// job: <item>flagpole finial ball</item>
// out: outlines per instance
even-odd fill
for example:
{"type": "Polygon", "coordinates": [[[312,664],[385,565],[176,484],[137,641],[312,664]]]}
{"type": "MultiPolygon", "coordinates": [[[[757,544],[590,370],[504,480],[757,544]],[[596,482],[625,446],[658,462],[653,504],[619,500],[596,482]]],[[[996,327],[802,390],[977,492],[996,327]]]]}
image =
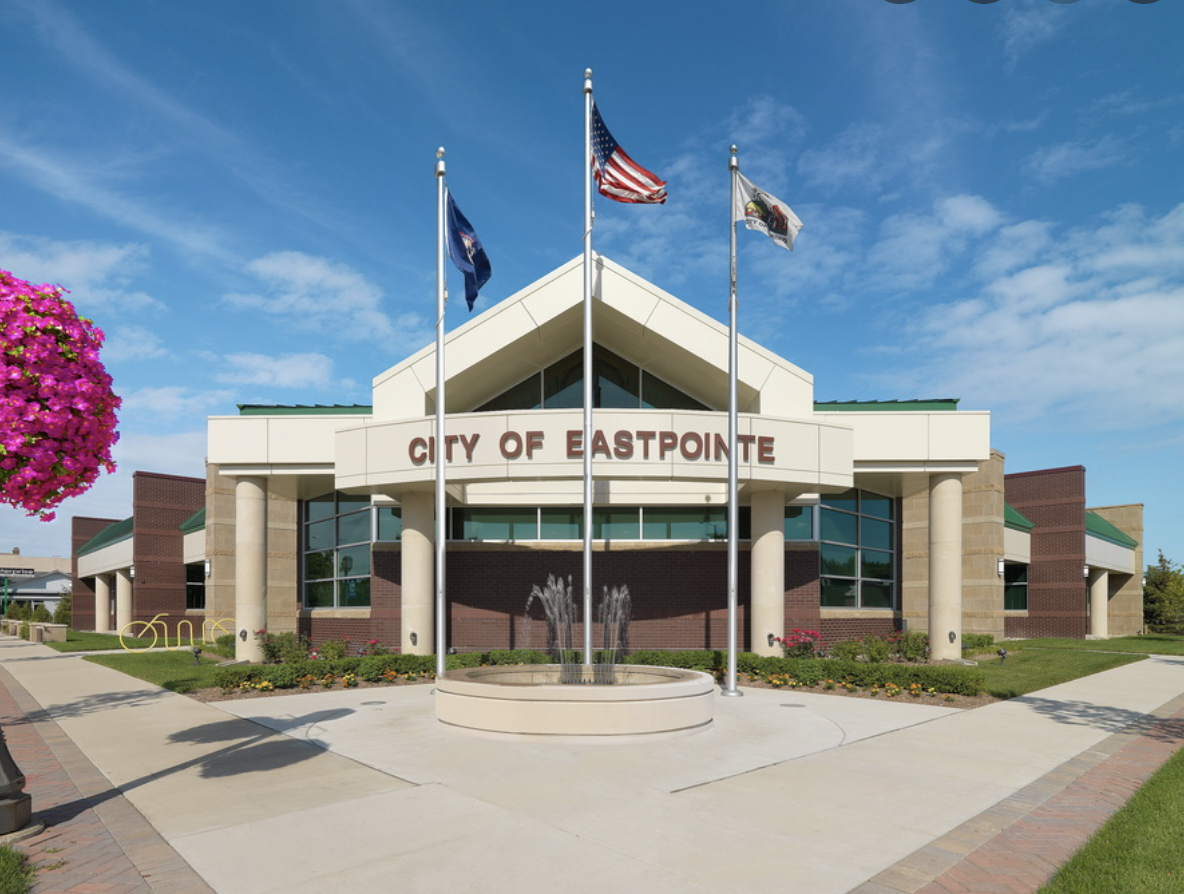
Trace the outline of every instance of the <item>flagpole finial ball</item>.
{"type": "Polygon", "coordinates": [[[443,158],[445,154],[445,147],[437,147],[436,154],[437,158],[443,158]]]}
{"type": "Polygon", "coordinates": [[[586,68],[584,74],[585,79],[590,79],[592,76],[592,68],[586,68]]]}
{"type": "Polygon", "coordinates": [[[732,155],[736,155],[738,150],[737,146],[734,143],[730,148],[730,152],[732,155]]]}

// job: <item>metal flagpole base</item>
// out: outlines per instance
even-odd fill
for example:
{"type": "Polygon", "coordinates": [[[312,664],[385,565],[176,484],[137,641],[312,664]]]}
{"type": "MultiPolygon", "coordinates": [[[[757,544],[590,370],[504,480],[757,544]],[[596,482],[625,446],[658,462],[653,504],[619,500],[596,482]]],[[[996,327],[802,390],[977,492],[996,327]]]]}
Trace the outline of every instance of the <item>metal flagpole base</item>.
{"type": "Polygon", "coordinates": [[[721,691],[721,695],[727,697],[743,697],[744,693],[738,689],[734,688],[733,689],[723,688],[721,691]]]}

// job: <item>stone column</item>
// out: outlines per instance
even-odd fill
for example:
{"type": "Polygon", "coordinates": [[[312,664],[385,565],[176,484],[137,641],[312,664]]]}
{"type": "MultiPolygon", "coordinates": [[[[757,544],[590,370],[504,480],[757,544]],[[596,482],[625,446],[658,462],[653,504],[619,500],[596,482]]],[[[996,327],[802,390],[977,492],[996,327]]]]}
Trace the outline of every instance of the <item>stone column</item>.
{"type": "Polygon", "coordinates": [[[133,601],[132,580],[129,567],[115,571],[116,583],[115,633],[122,633],[124,629],[133,619],[133,601]]]}
{"type": "Polygon", "coordinates": [[[779,638],[784,636],[785,604],[785,542],[784,533],[785,495],[779,491],[756,491],[751,496],[751,536],[749,637],[751,650],[761,656],[781,655],[781,645],[768,643],[769,634],[779,638]]]}
{"type": "Polygon", "coordinates": [[[404,653],[426,655],[436,653],[435,612],[434,494],[417,492],[404,494],[401,499],[402,512],[401,571],[401,649],[404,653]]]}
{"type": "Polygon", "coordinates": [[[1090,568],[1089,581],[1089,596],[1090,638],[1104,639],[1109,637],[1108,627],[1109,601],[1109,576],[1107,570],[1096,568],[1090,568]]]}
{"type": "Polygon", "coordinates": [[[263,652],[254,632],[267,627],[267,478],[260,476],[243,476],[235,481],[235,622],[236,630],[235,651],[236,659],[257,662],[263,661],[263,652]]]}
{"type": "Polygon", "coordinates": [[[961,659],[962,593],[962,477],[954,472],[930,475],[929,560],[929,586],[928,619],[931,660],[961,659]]]}
{"type": "Polygon", "coordinates": [[[109,633],[111,625],[110,596],[110,586],[108,576],[100,574],[95,576],[95,594],[94,598],[95,618],[95,632],[109,633]]]}

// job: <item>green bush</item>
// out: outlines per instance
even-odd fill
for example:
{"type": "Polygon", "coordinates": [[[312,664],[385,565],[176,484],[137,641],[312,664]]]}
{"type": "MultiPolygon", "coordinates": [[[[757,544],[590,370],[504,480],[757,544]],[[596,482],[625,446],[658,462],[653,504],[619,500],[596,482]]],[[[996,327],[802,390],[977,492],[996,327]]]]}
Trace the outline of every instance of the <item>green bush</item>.
{"type": "Polygon", "coordinates": [[[72,622],[72,600],[70,594],[64,593],[61,597],[55,610],[52,619],[53,623],[70,625],[72,622]]]}
{"type": "Polygon", "coordinates": [[[21,623],[19,632],[19,636],[24,639],[28,640],[30,636],[30,626],[27,620],[21,623]]]}
{"type": "Polygon", "coordinates": [[[785,674],[808,685],[816,685],[827,680],[851,682],[861,688],[880,687],[891,682],[905,689],[913,682],[946,694],[977,695],[984,691],[985,675],[976,668],[958,665],[922,665],[842,660],[833,658],[821,659],[794,659],[758,656],[752,653],[741,653],[737,658],[737,670],[761,677],[777,674],[785,674]]]}
{"type": "Polygon", "coordinates": [[[52,616],[46,607],[42,604],[38,604],[33,610],[30,617],[31,622],[36,623],[51,623],[52,616]]]}
{"type": "Polygon", "coordinates": [[[265,663],[272,664],[288,664],[300,662],[307,660],[309,649],[309,644],[307,638],[294,632],[272,633],[265,631],[257,631],[256,636],[262,649],[265,663]]]}
{"type": "Polygon", "coordinates": [[[879,663],[887,661],[891,652],[890,644],[885,638],[877,636],[870,636],[863,639],[863,656],[868,662],[879,663]]]}
{"type": "Polygon", "coordinates": [[[330,661],[344,658],[348,652],[350,640],[347,638],[333,638],[322,641],[315,649],[321,658],[330,661]]]}
{"type": "Polygon", "coordinates": [[[899,636],[896,642],[897,651],[901,660],[912,662],[922,662],[927,659],[929,652],[929,642],[927,633],[916,631],[912,631],[899,636]]]}
{"type": "Polygon", "coordinates": [[[835,659],[846,661],[854,661],[858,659],[862,653],[862,646],[860,641],[856,639],[849,639],[835,643],[830,649],[830,656],[835,659]]]}
{"type": "Polygon", "coordinates": [[[726,659],[721,651],[703,650],[669,651],[654,650],[645,650],[632,653],[622,663],[651,666],[662,666],[703,671],[713,673],[723,666],[726,659]]]}
{"type": "Polygon", "coordinates": [[[993,635],[985,634],[964,634],[962,638],[962,649],[964,655],[971,654],[993,650],[995,642],[993,635]]]}

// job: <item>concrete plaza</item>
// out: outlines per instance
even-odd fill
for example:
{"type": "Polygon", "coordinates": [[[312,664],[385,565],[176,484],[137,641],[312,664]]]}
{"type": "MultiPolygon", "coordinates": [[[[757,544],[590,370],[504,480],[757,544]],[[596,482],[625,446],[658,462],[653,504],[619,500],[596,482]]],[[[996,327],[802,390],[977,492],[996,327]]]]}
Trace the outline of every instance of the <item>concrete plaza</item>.
{"type": "Polygon", "coordinates": [[[444,727],[434,717],[431,685],[375,688],[202,704],[37,644],[0,636],[0,673],[6,734],[47,831],[22,845],[45,867],[36,890],[122,894],[133,891],[236,894],[463,886],[498,892],[645,890],[653,892],[810,892],[814,894],[1032,890],[1184,740],[1184,659],[1157,657],[1012,700],[965,712],[931,702],[867,700],[788,691],[749,690],[739,699],[717,698],[715,723],[705,731],[675,739],[611,744],[503,741],[444,727]],[[1007,840],[1041,818],[1041,810],[1053,810],[1052,836],[1018,835],[1033,853],[1007,840]],[[1067,823],[1058,805],[1068,797],[1082,801],[1067,823]],[[992,876],[980,883],[968,881],[973,870],[992,876]]]}

